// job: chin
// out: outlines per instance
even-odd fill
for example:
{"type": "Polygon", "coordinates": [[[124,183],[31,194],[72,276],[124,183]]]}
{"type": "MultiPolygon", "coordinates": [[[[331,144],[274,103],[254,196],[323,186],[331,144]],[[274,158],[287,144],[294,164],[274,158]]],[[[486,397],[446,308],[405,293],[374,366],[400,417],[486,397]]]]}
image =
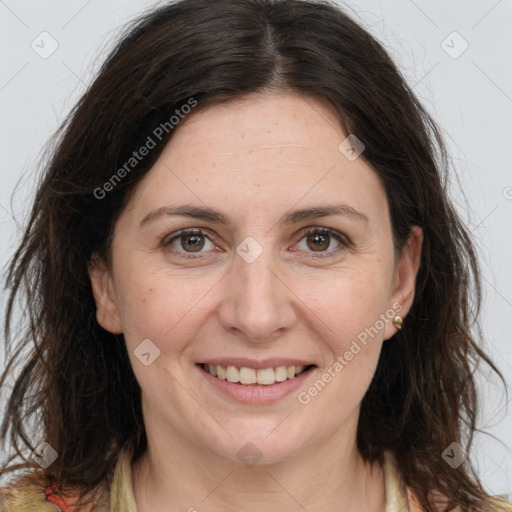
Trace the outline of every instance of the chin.
{"type": "Polygon", "coordinates": [[[235,420],[226,425],[226,429],[232,436],[223,431],[223,436],[204,441],[208,448],[218,456],[228,460],[233,463],[251,467],[255,465],[272,465],[284,462],[298,455],[305,445],[306,431],[300,432],[298,426],[294,426],[294,432],[290,431],[291,422],[283,421],[284,417],[240,422],[235,420]],[[277,426],[282,422],[283,428],[277,426]]]}

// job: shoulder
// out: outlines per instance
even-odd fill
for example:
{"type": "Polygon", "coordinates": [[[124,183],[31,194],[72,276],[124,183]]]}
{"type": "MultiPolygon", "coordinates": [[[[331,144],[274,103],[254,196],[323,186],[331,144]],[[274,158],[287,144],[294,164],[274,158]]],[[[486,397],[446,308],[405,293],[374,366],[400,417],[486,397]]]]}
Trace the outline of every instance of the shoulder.
{"type": "Polygon", "coordinates": [[[9,482],[8,486],[4,488],[0,488],[0,512],[17,512],[21,511],[32,512],[59,512],[59,507],[48,500],[46,492],[48,483],[36,475],[30,475],[19,478],[15,481],[9,482]]]}
{"type": "MultiPolygon", "coordinates": [[[[482,512],[512,512],[512,504],[504,500],[506,499],[503,496],[499,497],[492,497],[488,505],[482,512]]],[[[424,509],[422,508],[413,492],[410,488],[407,488],[408,497],[409,505],[409,512],[424,512],[424,509]]],[[[456,512],[465,512],[458,508],[453,511],[456,512]]]]}
{"type": "Polygon", "coordinates": [[[512,512],[512,503],[506,501],[506,497],[504,496],[497,496],[493,498],[491,505],[494,508],[490,509],[494,512],[512,512]]]}
{"type": "MultiPolygon", "coordinates": [[[[425,512],[412,489],[406,485],[397,465],[396,460],[392,452],[386,451],[383,455],[383,466],[385,479],[386,493],[386,501],[388,505],[386,512],[405,510],[412,512],[425,512]]],[[[485,509],[485,512],[512,512],[512,504],[507,501],[508,496],[495,496],[490,499],[488,505],[485,509]]],[[[453,512],[465,512],[458,509],[453,512]]]]}
{"type": "MultiPolygon", "coordinates": [[[[73,512],[77,511],[75,506],[76,498],[68,498],[61,495],[57,487],[42,479],[29,476],[10,483],[7,488],[0,488],[0,512],[73,512]]],[[[79,509],[84,512],[93,511],[108,510],[104,507],[105,501],[100,493],[98,499],[94,501],[94,506],[87,507],[79,509]]]]}
{"type": "Polygon", "coordinates": [[[118,512],[136,512],[135,502],[131,485],[131,451],[123,450],[120,454],[114,471],[113,478],[107,478],[87,497],[89,505],[78,508],[76,502],[79,494],[77,489],[72,489],[65,493],[56,485],[52,484],[41,472],[35,471],[17,477],[14,481],[6,482],[6,487],[0,487],[0,512],[107,512],[111,510],[118,512]]]}

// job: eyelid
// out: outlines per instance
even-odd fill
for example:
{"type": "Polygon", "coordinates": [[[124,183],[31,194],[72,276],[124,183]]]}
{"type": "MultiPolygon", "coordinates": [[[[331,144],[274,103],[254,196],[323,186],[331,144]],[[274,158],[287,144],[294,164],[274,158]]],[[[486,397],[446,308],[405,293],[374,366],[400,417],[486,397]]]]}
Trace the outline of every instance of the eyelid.
{"type": "Polygon", "coordinates": [[[212,238],[216,237],[212,236],[210,231],[204,228],[185,228],[175,232],[174,232],[164,237],[161,243],[162,246],[168,245],[177,238],[186,235],[199,235],[203,236],[213,242],[212,238]]]}
{"type": "Polygon", "coordinates": [[[343,233],[338,231],[334,229],[323,226],[311,226],[309,227],[303,228],[303,230],[299,232],[298,236],[301,236],[301,240],[305,235],[315,234],[318,233],[323,234],[327,234],[332,236],[341,242],[348,245],[350,242],[349,238],[343,233]]]}
{"type": "Polygon", "coordinates": [[[345,234],[334,229],[320,226],[305,227],[298,235],[298,242],[302,241],[306,237],[315,234],[319,234],[328,235],[338,241],[339,245],[337,248],[326,251],[308,251],[308,255],[313,255],[313,258],[319,258],[317,259],[334,257],[344,250],[352,247],[352,242],[345,234]]]}
{"type": "Polygon", "coordinates": [[[165,236],[159,244],[162,249],[167,249],[178,254],[180,258],[191,259],[197,259],[204,258],[204,255],[208,253],[203,251],[195,252],[189,252],[180,250],[172,247],[172,243],[183,236],[194,235],[202,236],[209,240],[213,244],[217,246],[214,240],[215,237],[211,235],[209,230],[204,228],[185,228],[174,232],[167,236],[165,236]]]}
{"type": "MultiPolygon", "coordinates": [[[[342,250],[351,246],[351,241],[346,235],[334,229],[323,226],[311,226],[302,228],[296,236],[297,240],[294,245],[300,242],[304,238],[313,234],[324,234],[332,237],[339,242],[340,246],[329,251],[308,251],[315,258],[323,258],[335,256],[342,250]]],[[[207,228],[185,228],[164,237],[160,245],[164,248],[169,246],[178,238],[188,235],[196,235],[205,237],[212,243],[216,245],[215,241],[215,237],[207,228]]],[[[203,252],[189,252],[176,250],[181,255],[193,259],[202,257],[203,252]]]]}

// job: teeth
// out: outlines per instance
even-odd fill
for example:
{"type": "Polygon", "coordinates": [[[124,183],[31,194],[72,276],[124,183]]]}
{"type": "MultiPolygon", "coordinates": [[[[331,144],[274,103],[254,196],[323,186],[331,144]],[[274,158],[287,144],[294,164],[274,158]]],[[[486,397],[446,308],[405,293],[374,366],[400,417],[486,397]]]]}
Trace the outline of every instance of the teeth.
{"type": "Polygon", "coordinates": [[[221,366],[216,366],[217,376],[218,378],[222,380],[226,380],[226,373],[225,369],[221,366]]]}
{"type": "Polygon", "coordinates": [[[239,369],[234,366],[227,366],[226,375],[226,380],[233,383],[239,382],[239,369]]]}
{"type": "Polygon", "coordinates": [[[282,382],[288,379],[291,379],[300,374],[304,371],[305,367],[301,365],[295,366],[281,366],[274,368],[255,369],[246,367],[237,368],[231,365],[225,367],[218,365],[209,365],[205,364],[204,369],[209,372],[212,376],[217,377],[222,380],[226,380],[232,383],[238,383],[246,385],[256,384],[265,385],[271,385],[277,382],[282,382]]]}
{"type": "Polygon", "coordinates": [[[241,367],[239,373],[239,380],[241,384],[255,384],[257,381],[257,377],[256,370],[251,368],[243,367],[241,367]]]}
{"type": "Polygon", "coordinates": [[[286,366],[280,366],[275,369],[275,381],[279,382],[284,381],[287,379],[287,373],[286,366]]]}
{"type": "Polygon", "coordinates": [[[257,383],[264,385],[271,385],[275,383],[275,372],[273,368],[267,368],[265,369],[259,369],[257,373],[257,383]]]}

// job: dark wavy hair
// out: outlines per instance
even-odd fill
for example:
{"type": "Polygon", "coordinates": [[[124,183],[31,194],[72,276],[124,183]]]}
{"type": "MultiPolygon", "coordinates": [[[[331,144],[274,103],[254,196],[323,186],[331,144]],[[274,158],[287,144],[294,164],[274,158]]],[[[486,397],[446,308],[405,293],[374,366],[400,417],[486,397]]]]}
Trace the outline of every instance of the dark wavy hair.
{"type": "Polygon", "coordinates": [[[294,0],[180,0],[155,9],[131,23],[91,84],[53,138],[24,235],[7,272],[8,297],[5,328],[8,362],[0,383],[20,369],[8,399],[1,431],[2,443],[9,437],[16,453],[5,463],[0,474],[36,465],[24,455],[39,431],[59,455],[43,475],[87,493],[109,478],[122,449],[131,445],[134,461],[145,451],[147,443],[141,409],[141,392],[131,367],[122,335],[109,333],[98,324],[87,266],[96,252],[110,265],[110,247],[114,225],[138,181],[149,171],[173,133],[166,129],[153,150],[103,196],[98,193],[152,132],[193,97],[199,109],[248,93],[269,90],[322,100],[332,108],[345,132],[355,134],[367,147],[362,156],[380,178],[388,198],[394,244],[401,251],[414,224],[424,229],[424,240],[414,302],[402,330],[384,344],[376,372],[362,404],[357,436],[358,449],[366,461],[378,460],[386,449],[393,452],[405,481],[427,512],[436,510],[436,496],[443,496],[446,509],[481,510],[489,497],[468,461],[454,471],[442,458],[443,451],[454,441],[469,449],[476,426],[477,396],[473,372],[482,360],[503,378],[479,344],[482,337],[477,321],[481,298],[478,264],[473,244],[446,193],[449,160],[438,126],[422,106],[381,44],[334,3],[294,0]],[[24,314],[15,322],[18,301],[24,314]],[[9,464],[21,456],[20,464],[9,464]]]}

